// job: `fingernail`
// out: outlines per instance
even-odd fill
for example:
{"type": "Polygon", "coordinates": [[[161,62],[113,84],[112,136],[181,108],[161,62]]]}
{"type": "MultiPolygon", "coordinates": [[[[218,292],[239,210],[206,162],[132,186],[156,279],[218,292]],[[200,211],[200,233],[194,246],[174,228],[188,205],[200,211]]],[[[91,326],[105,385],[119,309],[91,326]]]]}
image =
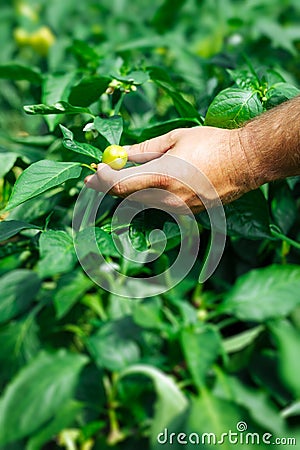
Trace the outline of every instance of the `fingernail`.
{"type": "Polygon", "coordinates": [[[124,150],[128,152],[130,150],[131,146],[130,145],[127,145],[123,146],[123,149],[126,149],[124,150]]]}
{"type": "Polygon", "coordinates": [[[86,185],[88,184],[92,176],[92,175],[85,177],[84,182],[86,185]]]}

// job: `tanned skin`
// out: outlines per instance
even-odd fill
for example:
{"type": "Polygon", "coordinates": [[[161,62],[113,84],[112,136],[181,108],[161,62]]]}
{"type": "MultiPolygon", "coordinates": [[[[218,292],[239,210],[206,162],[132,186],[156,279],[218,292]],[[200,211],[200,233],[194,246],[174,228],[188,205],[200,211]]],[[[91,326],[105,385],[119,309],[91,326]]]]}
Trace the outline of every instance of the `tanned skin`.
{"type": "MultiPolygon", "coordinates": [[[[187,129],[177,129],[163,135],[126,148],[130,161],[143,164],[117,171],[104,164],[98,164],[97,173],[86,178],[87,187],[104,192],[110,187],[109,194],[124,197],[139,191],[141,201],[150,206],[180,213],[184,213],[182,206],[183,201],[195,214],[205,208],[195,191],[205,197],[209,197],[203,182],[203,177],[197,178],[197,171],[207,177],[223,203],[229,203],[245,193],[258,187],[265,183],[290,176],[300,175],[300,95],[280,105],[252,120],[239,129],[230,130],[204,126],[187,129]],[[170,176],[170,162],[169,155],[179,158],[181,162],[178,166],[178,179],[170,176]],[[181,160],[193,165],[197,170],[193,171],[191,182],[192,189],[182,182],[186,177],[187,166],[181,160]],[[156,196],[152,191],[141,191],[148,188],[159,188],[163,194],[156,196]]],[[[210,198],[212,205],[214,199],[210,198]]]]}

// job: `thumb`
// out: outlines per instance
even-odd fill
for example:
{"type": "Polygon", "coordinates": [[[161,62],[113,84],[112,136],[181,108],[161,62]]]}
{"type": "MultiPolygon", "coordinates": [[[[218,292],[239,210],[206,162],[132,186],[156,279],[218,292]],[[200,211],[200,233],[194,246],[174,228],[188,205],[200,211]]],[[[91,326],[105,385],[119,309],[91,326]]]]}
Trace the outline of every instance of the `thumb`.
{"type": "Polygon", "coordinates": [[[138,163],[142,163],[147,162],[160,157],[161,156],[175,145],[175,130],[168,133],[145,141],[131,146],[124,146],[128,154],[128,160],[138,163]]]}

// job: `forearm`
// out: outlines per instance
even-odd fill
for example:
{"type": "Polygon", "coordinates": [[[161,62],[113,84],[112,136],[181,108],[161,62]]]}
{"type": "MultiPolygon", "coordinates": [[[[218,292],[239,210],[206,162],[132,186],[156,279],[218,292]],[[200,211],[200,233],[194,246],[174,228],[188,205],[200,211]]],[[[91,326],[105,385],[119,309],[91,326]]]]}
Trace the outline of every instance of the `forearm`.
{"type": "Polygon", "coordinates": [[[241,142],[244,149],[245,156],[253,173],[254,180],[254,184],[258,186],[266,182],[290,176],[300,175],[300,95],[282,104],[252,120],[239,130],[241,142]]]}

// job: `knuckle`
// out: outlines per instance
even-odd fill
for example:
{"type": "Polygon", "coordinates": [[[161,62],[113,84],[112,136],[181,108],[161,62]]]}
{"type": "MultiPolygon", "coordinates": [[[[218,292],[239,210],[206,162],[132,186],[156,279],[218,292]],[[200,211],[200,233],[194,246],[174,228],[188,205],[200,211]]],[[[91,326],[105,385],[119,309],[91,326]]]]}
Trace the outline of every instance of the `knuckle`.
{"type": "Polygon", "coordinates": [[[182,132],[182,129],[180,128],[172,130],[168,134],[168,141],[170,146],[173,146],[179,138],[182,132]]]}
{"type": "Polygon", "coordinates": [[[162,189],[167,190],[170,188],[171,179],[170,178],[167,174],[157,174],[155,180],[155,184],[158,188],[162,189]]]}
{"type": "Polygon", "coordinates": [[[119,197],[125,197],[126,195],[126,186],[121,182],[119,181],[111,188],[110,193],[113,195],[115,195],[119,197]]]}
{"type": "Polygon", "coordinates": [[[142,153],[147,153],[149,150],[149,140],[146,140],[139,144],[139,152],[142,153]]]}

